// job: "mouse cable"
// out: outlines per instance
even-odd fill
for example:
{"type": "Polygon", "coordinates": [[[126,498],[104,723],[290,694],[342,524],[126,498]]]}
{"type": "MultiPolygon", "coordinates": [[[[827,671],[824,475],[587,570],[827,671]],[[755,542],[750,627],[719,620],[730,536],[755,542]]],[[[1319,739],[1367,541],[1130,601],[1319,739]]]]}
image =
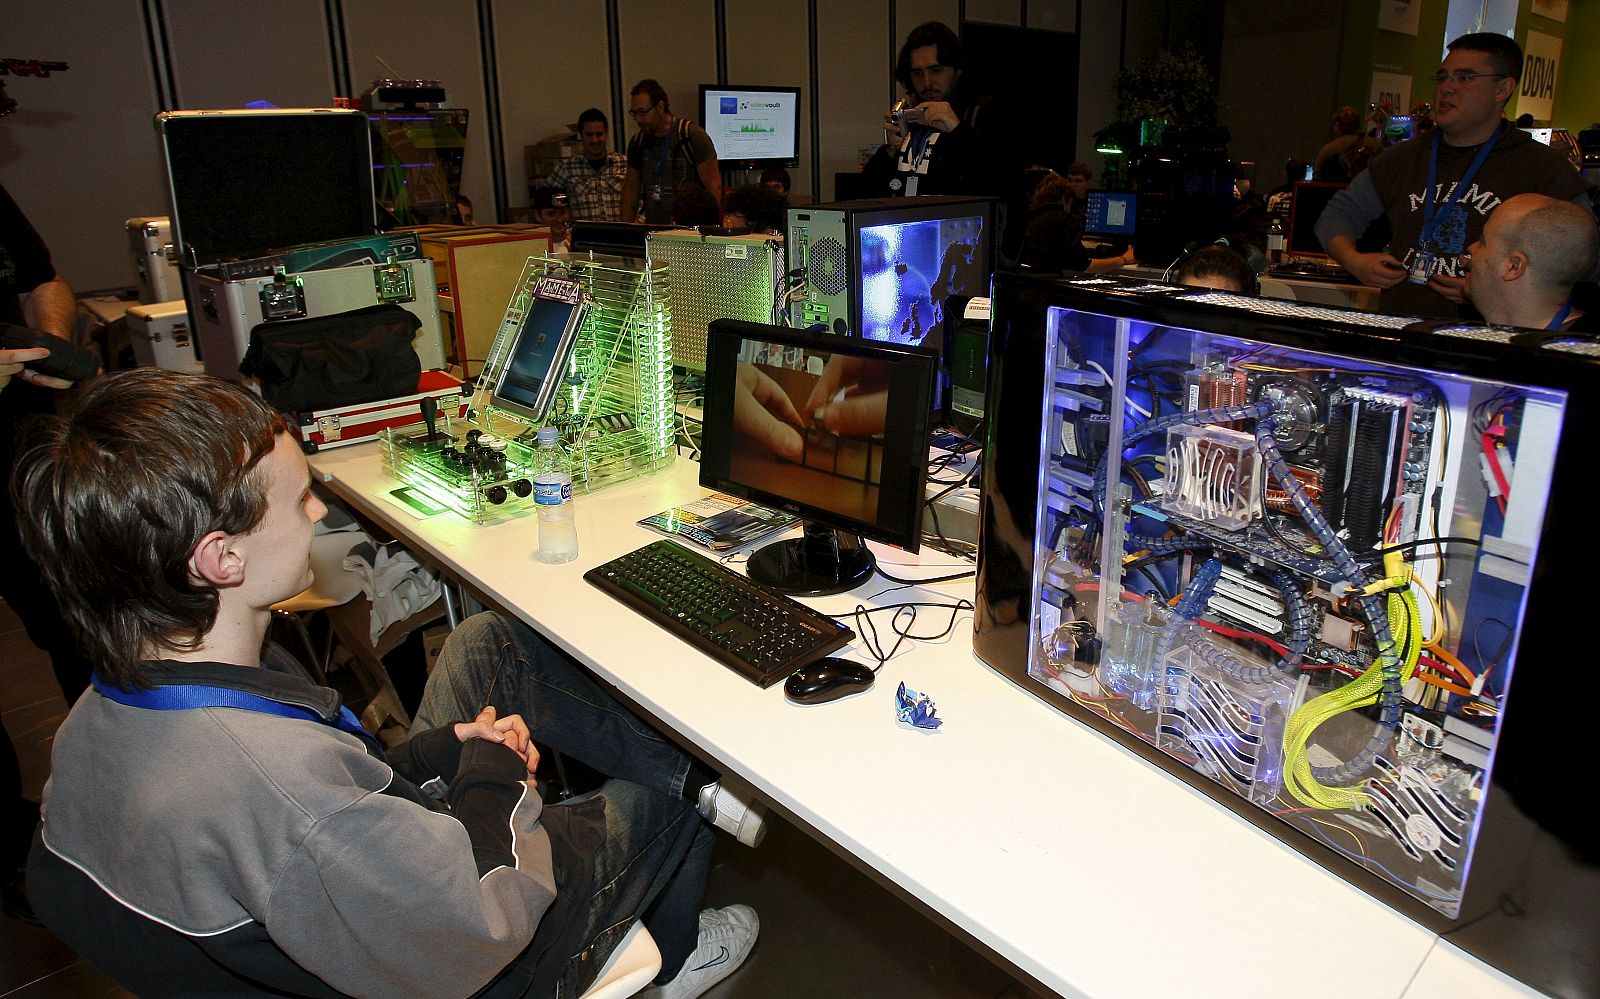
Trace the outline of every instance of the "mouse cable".
{"type": "Polygon", "coordinates": [[[828,615],[836,618],[853,617],[857,631],[867,651],[879,664],[872,670],[875,674],[893,657],[906,639],[917,641],[936,641],[951,635],[961,612],[976,610],[971,601],[962,598],[954,603],[912,602],[871,608],[859,603],[849,615],[828,615]],[[914,635],[909,632],[916,620],[918,607],[949,609],[951,614],[950,620],[941,632],[931,635],[914,635]],[[899,637],[886,654],[876,628],[871,619],[871,614],[893,611],[890,623],[890,630],[899,637]],[[902,613],[905,617],[903,627],[900,622],[902,613]]]}

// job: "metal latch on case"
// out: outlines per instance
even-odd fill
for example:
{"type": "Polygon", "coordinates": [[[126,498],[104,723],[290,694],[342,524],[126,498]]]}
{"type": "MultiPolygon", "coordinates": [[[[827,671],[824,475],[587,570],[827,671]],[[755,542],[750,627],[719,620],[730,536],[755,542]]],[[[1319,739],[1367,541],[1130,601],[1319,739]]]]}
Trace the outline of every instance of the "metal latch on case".
{"type": "Polygon", "coordinates": [[[380,303],[404,303],[414,301],[415,297],[410,271],[404,264],[392,261],[374,268],[375,290],[380,303]]]}
{"type": "Polygon", "coordinates": [[[335,441],[341,439],[341,421],[339,416],[324,416],[317,419],[317,427],[325,442],[335,441]]]}
{"type": "Polygon", "coordinates": [[[263,319],[269,322],[306,316],[305,297],[302,280],[298,277],[289,278],[284,271],[278,270],[272,280],[262,286],[259,293],[263,319]]]}

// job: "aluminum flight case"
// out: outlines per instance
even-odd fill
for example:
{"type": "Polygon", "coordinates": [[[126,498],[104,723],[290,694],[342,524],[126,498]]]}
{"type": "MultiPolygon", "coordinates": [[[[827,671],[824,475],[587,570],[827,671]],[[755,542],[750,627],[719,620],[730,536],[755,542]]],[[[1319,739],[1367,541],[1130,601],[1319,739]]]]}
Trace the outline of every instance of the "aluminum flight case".
{"type": "Polygon", "coordinates": [[[438,425],[443,427],[445,416],[457,420],[464,419],[470,399],[460,380],[443,371],[425,370],[420,374],[417,394],[299,414],[295,418],[295,429],[304,449],[309,452],[375,440],[383,429],[411,426],[423,423],[421,404],[424,398],[432,398],[436,401],[438,425]]]}
{"type": "Polygon", "coordinates": [[[207,373],[232,381],[243,381],[238,368],[249,346],[251,332],[260,324],[311,317],[327,316],[385,303],[399,304],[422,323],[413,344],[424,371],[445,367],[433,262],[428,258],[420,258],[379,265],[363,265],[266,277],[225,280],[211,270],[186,274],[191,314],[195,321],[201,360],[207,373]]]}
{"type": "Polygon", "coordinates": [[[133,353],[137,364],[190,373],[204,373],[204,367],[196,355],[194,342],[184,302],[179,300],[132,306],[127,310],[126,319],[133,353]]]}
{"type": "Polygon", "coordinates": [[[141,304],[160,303],[183,299],[183,291],[171,229],[170,219],[166,216],[129,218],[124,225],[136,270],[141,304]]]}

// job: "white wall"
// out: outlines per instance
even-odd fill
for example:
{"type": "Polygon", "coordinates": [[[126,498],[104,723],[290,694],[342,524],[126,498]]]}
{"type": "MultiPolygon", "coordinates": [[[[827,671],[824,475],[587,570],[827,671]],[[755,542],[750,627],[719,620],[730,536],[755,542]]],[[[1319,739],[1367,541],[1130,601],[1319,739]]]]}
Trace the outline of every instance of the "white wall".
{"type": "MultiPolygon", "coordinates": [[[[8,76],[8,87],[23,109],[0,121],[0,177],[52,246],[60,271],[79,290],[129,285],[134,277],[121,225],[130,216],[167,214],[164,169],[151,119],[161,108],[157,78],[168,64],[177,108],[230,107],[258,98],[283,106],[326,106],[343,71],[356,94],[386,72],[379,56],[400,75],[440,79],[456,105],[471,111],[464,187],[481,221],[493,221],[497,180],[511,208],[527,204],[523,147],[559,131],[585,107],[598,106],[610,116],[636,80],[651,75],[667,86],[675,111],[694,115],[698,83],[717,81],[716,0],[616,0],[621,95],[613,95],[606,0],[489,0],[488,13],[496,71],[501,157],[497,163],[491,149],[479,4],[471,0],[342,0],[345,63],[337,65],[325,0],[282,0],[262,6],[195,0],[7,0],[3,14],[6,57],[65,61],[71,68],[46,80],[8,76]],[[152,39],[143,11],[156,9],[166,36],[152,39]]],[[[817,19],[819,169],[813,177],[810,122],[802,121],[800,168],[792,172],[797,191],[832,198],[834,172],[856,170],[860,148],[881,140],[881,113],[892,99],[892,51],[912,26],[928,19],[997,22],[1071,32],[1079,19],[1077,0],[725,0],[727,77],[731,83],[801,86],[803,117],[811,114],[809,18],[817,19]]],[[[1126,4],[1129,60],[1160,46],[1166,0],[1084,0],[1079,78],[1040,100],[1077,100],[1079,158],[1090,158],[1092,133],[1108,121],[1126,4]]],[[[633,129],[627,120],[611,123],[619,147],[633,129]]]]}

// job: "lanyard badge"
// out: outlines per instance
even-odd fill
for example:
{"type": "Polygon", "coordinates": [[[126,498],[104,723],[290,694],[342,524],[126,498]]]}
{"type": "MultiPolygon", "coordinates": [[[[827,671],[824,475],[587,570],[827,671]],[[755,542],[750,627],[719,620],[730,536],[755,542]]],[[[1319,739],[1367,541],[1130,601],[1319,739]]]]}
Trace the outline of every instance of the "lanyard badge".
{"type": "Polygon", "coordinates": [[[1427,178],[1422,207],[1423,217],[1417,248],[1407,273],[1407,280],[1412,284],[1426,285],[1436,267],[1435,236],[1440,226],[1467,191],[1471,182],[1506,129],[1503,119],[1492,137],[1482,144],[1469,167],[1457,183],[1451,197],[1436,210],[1434,204],[1437,182],[1437,165],[1442,135],[1435,129],[1432,141],[1427,178]]]}

